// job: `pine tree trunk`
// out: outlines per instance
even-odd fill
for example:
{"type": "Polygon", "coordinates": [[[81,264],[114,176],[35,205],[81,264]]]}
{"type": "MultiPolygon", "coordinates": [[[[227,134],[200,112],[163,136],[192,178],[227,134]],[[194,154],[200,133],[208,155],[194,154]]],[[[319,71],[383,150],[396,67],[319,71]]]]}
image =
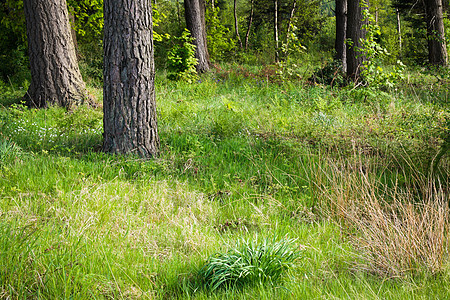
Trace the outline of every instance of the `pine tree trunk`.
{"type": "Polygon", "coordinates": [[[336,59],[342,61],[342,68],[343,72],[347,72],[346,51],[346,41],[347,19],[347,0],[336,0],[336,38],[335,43],[336,59]]]}
{"type": "Polygon", "coordinates": [[[206,33],[205,16],[205,5],[204,0],[184,0],[185,11],[186,25],[191,34],[194,39],[193,43],[196,47],[195,55],[198,61],[196,68],[198,73],[206,72],[210,69],[209,62],[209,55],[207,47],[206,33]]]}
{"type": "Polygon", "coordinates": [[[443,11],[442,0],[426,0],[426,6],[425,4],[426,12],[427,34],[428,40],[429,62],[434,65],[439,65],[443,66],[447,65],[448,56],[446,46],[445,37],[445,33],[443,19],[443,11]]]}
{"type": "Polygon", "coordinates": [[[86,90],[77,62],[77,58],[70,27],[67,5],[65,0],[24,0],[24,9],[27,26],[27,33],[31,74],[31,83],[27,93],[24,97],[28,106],[40,108],[52,105],[56,105],[68,108],[74,105],[80,104],[90,99],[86,90]]]}
{"type": "Polygon", "coordinates": [[[362,7],[359,0],[348,0],[347,13],[347,26],[346,35],[348,40],[350,40],[350,45],[347,45],[346,49],[347,71],[347,76],[352,79],[356,81],[360,78],[360,69],[363,63],[366,59],[363,55],[359,49],[362,45],[361,43],[361,39],[365,39],[366,33],[364,27],[365,23],[363,15],[363,11],[367,7],[362,7]]]}
{"type": "Polygon", "coordinates": [[[151,0],[104,0],[104,106],[104,151],[119,154],[133,153],[146,158],[156,156],[159,150],[159,140],[157,127],[154,81],[155,74],[153,38],[152,29],[151,0]]]}

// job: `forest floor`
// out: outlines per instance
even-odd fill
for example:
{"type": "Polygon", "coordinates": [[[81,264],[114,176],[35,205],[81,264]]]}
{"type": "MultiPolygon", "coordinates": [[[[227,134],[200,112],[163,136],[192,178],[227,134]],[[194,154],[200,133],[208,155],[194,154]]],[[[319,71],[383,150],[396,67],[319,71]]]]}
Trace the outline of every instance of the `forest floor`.
{"type": "MultiPolygon", "coordinates": [[[[442,299],[450,297],[449,238],[449,190],[450,160],[447,152],[433,171],[429,167],[449,131],[450,109],[449,81],[411,72],[398,87],[384,90],[352,87],[332,88],[321,84],[278,80],[250,73],[218,72],[206,75],[196,83],[170,82],[162,72],[156,82],[159,132],[161,140],[161,156],[150,160],[102,153],[102,108],[81,107],[70,112],[54,107],[43,110],[27,109],[19,103],[25,89],[0,87],[0,299],[30,298],[57,299],[117,298],[142,299],[190,298],[195,299],[442,299]],[[247,273],[263,267],[258,265],[240,269],[239,260],[229,263],[227,271],[235,272],[236,284],[229,283],[213,289],[204,275],[205,264],[239,249],[243,245],[255,245],[261,256],[275,246],[280,241],[296,258],[280,267],[281,277],[271,277],[263,272],[255,277],[246,277],[247,273]]],[[[92,87],[91,91],[101,103],[101,89],[92,87]]]]}

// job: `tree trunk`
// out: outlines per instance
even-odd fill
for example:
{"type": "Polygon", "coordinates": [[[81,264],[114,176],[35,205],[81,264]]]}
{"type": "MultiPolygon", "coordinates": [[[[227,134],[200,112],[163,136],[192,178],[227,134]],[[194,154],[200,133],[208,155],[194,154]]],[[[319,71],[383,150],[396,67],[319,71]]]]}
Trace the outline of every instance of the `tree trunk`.
{"type": "Polygon", "coordinates": [[[56,105],[68,108],[74,105],[80,104],[89,99],[77,62],[76,52],[74,46],[66,1],[64,0],[24,0],[24,9],[26,21],[30,65],[31,71],[31,83],[27,93],[24,98],[28,106],[33,107],[42,108],[51,105],[56,105]]]}
{"type": "Polygon", "coordinates": [[[206,33],[205,16],[205,5],[204,0],[184,0],[185,11],[185,15],[187,28],[190,31],[191,35],[194,39],[193,43],[196,47],[195,55],[198,61],[196,68],[198,73],[202,73],[207,71],[210,69],[209,62],[209,55],[207,47],[206,33]]]}
{"type": "Polygon", "coordinates": [[[426,0],[426,6],[425,4],[426,12],[427,34],[428,42],[429,62],[434,65],[439,65],[443,66],[447,65],[448,58],[447,53],[445,38],[445,33],[443,19],[443,11],[442,0],[426,0]]]}
{"type": "MultiPolygon", "coordinates": [[[[289,49],[290,35],[291,28],[295,12],[296,6],[297,1],[295,0],[293,2],[293,3],[292,7],[288,21],[286,33],[286,49],[289,49]]],[[[286,58],[287,60],[288,53],[286,53],[286,58]]]]}
{"type": "Polygon", "coordinates": [[[275,5],[274,14],[274,31],[275,49],[275,62],[278,63],[279,61],[279,45],[278,26],[278,0],[274,0],[274,7],[275,5]]]}
{"type": "Polygon", "coordinates": [[[247,31],[245,39],[245,50],[247,50],[248,49],[249,41],[250,32],[253,19],[254,9],[254,0],[251,0],[251,5],[250,16],[248,24],[247,31]]]}
{"type": "Polygon", "coordinates": [[[154,81],[155,74],[153,36],[152,29],[151,0],[104,0],[104,102],[103,106],[104,114],[104,151],[119,154],[133,153],[146,158],[157,155],[159,150],[159,140],[157,127],[154,81]]]}
{"type": "Polygon", "coordinates": [[[365,39],[366,33],[364,28],[365,22],[363,14],[363,10],[368,8],[366,7],[362,7],[359,0],[348,0],[347,15],[347,28],[346,32],[347,38],[350,42],[350,45],[347,45],[346,49],[347,71],[347,76],[351,78],[356,81],[360,78],[360,69],[363,63],[366,59],[363,55],[359,49],[362,45],[361,43],[361,39],[365,39]]]}
{"type": "Polygon", "coordinates": [[[396,8],[397,22],[397,30],[399,45],[399,56],[401,59],[402,55],[402,41],[401,24],[400,13],[398,8],[396,8]]]}
{"type": "Polygon", "coordinates": [[[238,28],[238,24],[237,9],[237,3],[236,5],[237,0],[234,0],[234,14],[235,28],[235,32],[238,39],[241,50],[243,47],[242,40],[241,40],[238,28]]]}
{"type": "Polygon", "coordinates": [[[336,38],[335,43],[336,59],[342,61],[342,69],[344,73],[347,71],[346,52],[346,41],[347,19],[347,0],[336,0],[336,12],[335,10],[336,18],[336,38]]]}

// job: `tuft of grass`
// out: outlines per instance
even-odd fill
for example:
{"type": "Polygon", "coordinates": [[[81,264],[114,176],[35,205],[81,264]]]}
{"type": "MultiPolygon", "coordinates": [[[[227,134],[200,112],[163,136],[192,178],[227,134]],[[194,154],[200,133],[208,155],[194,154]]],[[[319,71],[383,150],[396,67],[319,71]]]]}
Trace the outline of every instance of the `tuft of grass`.
{"type": "Polygon", "coordinates": [[[286,238],[277,241],[276,236],[271,239],[267,238],[260,242],[256,239],[251,241],[247,240],[240,241],[234,248],[223,254],[217,253],[211,256],[199,272],[199,276],[203,281],[207,289],[214,290],[223,287],[227,288],[240,287],[244,285],[257,284],[262,284],[268,282],[273,284],[279,280],[283,272],[292,267],[300,256],[299,252],[294,245],[295,240],[286,238]]]}
{"type": "Polygon", "coordinates": [[[430,179],[420,173],[389,174],[387,169],[377,170],[374,166],[367,163],[358,167],[351,166],[347,163],[341,161],[336,163],[330,162],[323,176],[327,177],[328,187],[321,189],[322,194],[327,200],[331,209],[328,213],[342,226],[342,230],[347,233],[358,252],[357,269],[384,277],[402,277],[410,275],[434,275],[445,271],[449,256],[449,246],[450,212],[448,204],[448,183],[430,179]]]}
{"type": "Polygon", "coordinates": [[[6,140],[0,140],[0,166],[12,163],[18,159],[23,155],[22,149],[13,142],[6,140]]]}

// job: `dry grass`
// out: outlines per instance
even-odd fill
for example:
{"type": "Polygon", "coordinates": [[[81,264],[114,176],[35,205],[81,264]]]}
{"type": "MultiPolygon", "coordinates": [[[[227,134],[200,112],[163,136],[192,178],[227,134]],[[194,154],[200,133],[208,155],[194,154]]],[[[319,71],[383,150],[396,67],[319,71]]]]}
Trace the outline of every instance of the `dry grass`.
{"type": "Polygon", "coordinates": [[[448,261],[449,239],[449,209],[447,184],[440,183],[436,180],[429,180],[424,175],[416,173],[408,176],[406,172],[388,175],[388,170],[376,170],[366,164],[362,164],[360,159],[357,163],[350,163],[331,161],[317,173],[317,187],[326,206],[330,208],[329,215],[339,223],[345,233],[349,236],[358,252],[358,261],[355,265],[357,269],[388,277],[396,277],[420,273],[435,274],[444,270],[448,261]],[[377,176],[372,174],[382,174],[377,176]]]}

